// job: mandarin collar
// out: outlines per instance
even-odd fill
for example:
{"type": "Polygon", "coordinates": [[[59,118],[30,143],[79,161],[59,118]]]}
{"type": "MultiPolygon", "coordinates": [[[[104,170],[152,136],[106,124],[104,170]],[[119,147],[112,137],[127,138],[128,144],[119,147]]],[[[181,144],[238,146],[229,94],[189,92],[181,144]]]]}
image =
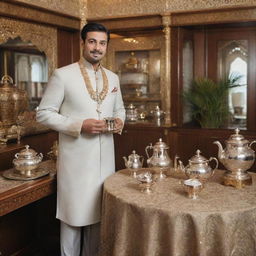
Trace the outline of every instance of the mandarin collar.
{"type": "Polygon", "coordinates": [[[83,57],[82,58],[86,68],[91,71],[95,71],[93,72],[97,71],[95,72],[100,71],[98,70],[102,67],[101,63],[99,63],[98,68],[95,70],[92,64],[89,62],[83,57]]]}

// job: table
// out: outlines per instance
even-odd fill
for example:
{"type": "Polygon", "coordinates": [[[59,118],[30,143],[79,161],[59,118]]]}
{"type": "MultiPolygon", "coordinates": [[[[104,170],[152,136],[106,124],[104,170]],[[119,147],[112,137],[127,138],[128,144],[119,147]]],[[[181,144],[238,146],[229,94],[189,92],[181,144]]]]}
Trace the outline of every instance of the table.
{"type": "Polygon", "coordinates": [[[15,210],[47,196],[52,194],[56,192],[56,169],[55,164],[52,160],[48,160],[40,163],[40,167],[49,168],[50,174],[41,178],[29,181],[8,180],[1,176],[3,171],[0,172],[0,217],[15,210]]]}
{"type": "Polygon", "coordinates": [[[102,216],[101,249],[101,256],[200,256],[256,256],[256,174],[252,173],[253,185],[239,190],[221,184],[223,171],[218,170],[199,195],[199,199],[193,200],[188,198],[181,182],[182,175],[178,174],[156,183],[153,187],[153,193],[147,194],[141,192],[136,180],[130,176],[128,170],[121,170],[106,179],[104,186],[102,216]]]}

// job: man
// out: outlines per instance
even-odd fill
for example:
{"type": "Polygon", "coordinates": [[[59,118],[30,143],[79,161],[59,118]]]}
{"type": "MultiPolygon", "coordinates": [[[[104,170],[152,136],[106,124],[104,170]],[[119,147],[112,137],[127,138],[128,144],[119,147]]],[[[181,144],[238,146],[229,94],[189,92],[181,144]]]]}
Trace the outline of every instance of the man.
{"type": "Polygon", "coordinates": [[[49,82],[37,112],[37,121],[59,132],[59,153],[57,167],[57,217],[61,222],[61,256],[80,256],[80,246],[82,255],[93,256],[97,254],[99,239],[99,227],[102,189],[103,180],[114,172],[114,152],[113,135],[105,132],[106,128],[104,117],[115,117],[115,132],[121,132],[125,117],[125,112],[117,75],[101,66],[100,61],[105,55],[109,39],[109,31],[103,26],[96,23],[88,23],[81,31],[83,55],[79,62],[57,69],[54,73],[49,82]],[[81,227],[83,227],[83,241],[81,244],[81,227]]]}

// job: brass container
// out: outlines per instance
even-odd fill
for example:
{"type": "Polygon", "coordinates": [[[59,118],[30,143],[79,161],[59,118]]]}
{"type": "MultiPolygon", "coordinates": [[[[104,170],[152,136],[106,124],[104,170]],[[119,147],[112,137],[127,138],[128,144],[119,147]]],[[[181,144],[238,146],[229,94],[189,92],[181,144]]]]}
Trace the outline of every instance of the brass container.
{"type": "Polygon", "coordinates": [[[13,80],[10,76],[6,75],[2,77],[0,85],[0,117],[1,125],[5,128],[11,127],[11,126],[16,124],[18,115],[26,110],[28,110],[28,97],[26,91],[19,89],[13,85],[13,80]]]}
{"type": "Polygon", "coordinates": [[[240,134],[239,135],[240,130],[235,128],[235,134],[232,134],[228,140],[226,140],[226,148],[224,149],[219,141],[213,142],[219,147],[218,156],[219,160],[225,167],[229,171],[224,174],[224,185],[230,185],[235,187],[239,189],[247,185],[252,185],[252,180],[251,176],[246,172],[253,164],[255,160],[255,152],[251,149],[251,145],[256,142],[256,141],[252,141],[251,143],[247,140],[240,134]]]}

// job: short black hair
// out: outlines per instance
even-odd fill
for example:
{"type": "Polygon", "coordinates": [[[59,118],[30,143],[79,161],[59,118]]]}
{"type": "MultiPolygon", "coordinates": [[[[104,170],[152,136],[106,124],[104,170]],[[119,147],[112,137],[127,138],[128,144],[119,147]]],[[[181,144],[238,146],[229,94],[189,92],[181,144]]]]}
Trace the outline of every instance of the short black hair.
{"type": "Polygon", "coordinates": [[[88,32],[95,32],[93,31],[103,32],[107,34],[107,39],[109,43],[110,37],[110,33],[106,27],[101,24],[97,23],[95,23],[91,22],[93,23],[88,23],[82,28],[81,33],[81,37],[84,42],[86,38],[88,32]]]}

